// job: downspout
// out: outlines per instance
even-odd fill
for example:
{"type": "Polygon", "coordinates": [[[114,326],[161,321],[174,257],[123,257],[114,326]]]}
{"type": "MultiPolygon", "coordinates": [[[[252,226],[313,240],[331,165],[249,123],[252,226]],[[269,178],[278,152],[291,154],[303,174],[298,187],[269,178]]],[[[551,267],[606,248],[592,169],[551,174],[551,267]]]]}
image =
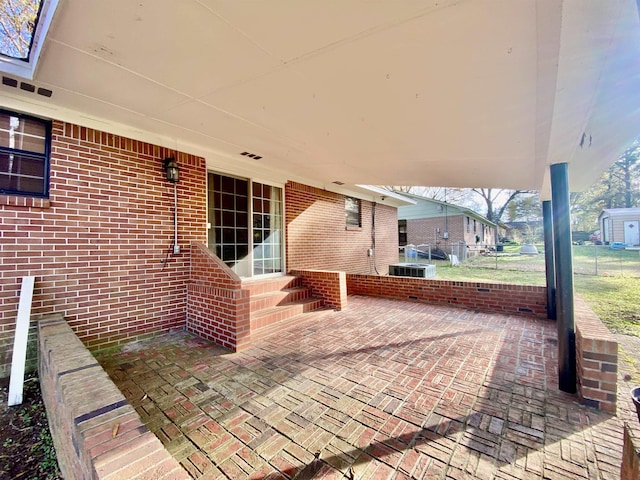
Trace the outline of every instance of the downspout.
{"type": "Polygon", "coordinates": [[[552,211],[551,201],[547,200],[542,202],[542,208],[544,232],[544,243],[545,265],[547,300],[547,318],[554,320],[556,319],[556,286],[554,258],[554,243],[553,234],[552,211]]]}
{"type": "Polygon", "coordinates": [[[177,188],[177,184],[175,181],[173,185],[174,187],[174,237],[173,250],[173,254],[180,254],[180,247],[178,244],[178,205],[177,188]]]}
{"type": "Polygon", "coordinates": [[[377,275],[381,275],[380,274],[377,269],[375,258],[376,253],[375,230],[376,204],[375,200],[372,205],[372,225],[371,242],[372,240],[371,247],[371,253],[372,251],[371,259],[373,268],[377,275]]]}

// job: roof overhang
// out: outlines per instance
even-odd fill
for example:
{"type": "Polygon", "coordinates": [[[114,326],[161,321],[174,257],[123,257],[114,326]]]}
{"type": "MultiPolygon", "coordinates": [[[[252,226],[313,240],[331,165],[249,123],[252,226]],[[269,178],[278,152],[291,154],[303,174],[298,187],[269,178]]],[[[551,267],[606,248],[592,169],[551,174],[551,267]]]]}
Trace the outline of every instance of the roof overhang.
{"type": "MultiPolygon", "coordinates": [[[[192,0],[147,2],[66,0],[58,6],[32,82],[53,92],[51,98],[38,98],[25,91],[0,84],[0,101],[4,106],[71,121],[206,156],[210,167],[271,173],[330,186],[336,179],[352,189],[357,185],[425,185],[535,189],[548,196],[548,165],[567,161],[572,191],[587,188],[640,133],[640,25],[636,0],[609,0],[604,2],[577,0],[495,0],[422,2],[310,1],[246,2],[192,0]],[[260,161],[242,156],[242,152],[255,153],[260,161]]],[[[29,73],[9,73],[29,79],[29,73]]]]}
{"type": "Polygon", "coordinates": [[[362,191],[365,195],[365,199],[370,200],[374,202],[397,207],[408,205],[412,205],[417,203],[414,199],[396,192],[391,191],[376,186],[366,185],[355,185],[355,189],[362,191]]]}

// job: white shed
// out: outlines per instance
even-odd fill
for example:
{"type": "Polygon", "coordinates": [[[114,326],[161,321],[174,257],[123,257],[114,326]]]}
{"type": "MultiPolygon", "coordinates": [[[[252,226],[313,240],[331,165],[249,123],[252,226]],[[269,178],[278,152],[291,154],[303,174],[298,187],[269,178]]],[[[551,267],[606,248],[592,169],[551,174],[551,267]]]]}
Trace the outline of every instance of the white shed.
{"type": "Polygon", "coordinates": [[[615,242],[619,242],[634,246],[640,245],[640,208],[614,208],[612,209],[603,209],[598,218],[602,234],[602,240],[606,245],[615,242]]]}

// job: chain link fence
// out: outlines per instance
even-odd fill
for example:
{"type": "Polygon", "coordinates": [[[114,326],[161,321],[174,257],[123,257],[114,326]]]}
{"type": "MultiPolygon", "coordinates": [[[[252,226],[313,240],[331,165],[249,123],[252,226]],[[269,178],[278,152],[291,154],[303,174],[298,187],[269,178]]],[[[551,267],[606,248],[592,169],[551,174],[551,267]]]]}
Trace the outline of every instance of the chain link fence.
{"type": "MultiPolygon", "coordinates": [[[[427,244],[417,245],[408,245],[400,255],[399,262],[446,264],[451,264],[451,255],[455,255],[458,262],[470,267],[491,268],[501,270],[510,270],[528,272],[545,272],[544,246],[540,244],[506,245],[488,245],[480,244],[467,246],[464,242],[450,244],[451,254],[443,260],[432,254],[440,250],[427,244]]],[[[640,279],[640,248],[612,248],[606,245],[573,245],[573,272],[579,275],[635,277],[640,279]]]]}
{"type": "MultiPolygon", "coordinates": [[[[640,248],[612,248],[606,245],[573,245],[573,273],[582,275],[607,276],[640,277],[640,248]]],[[[542,244],[525,244],[517,246],[513,245],[505,246],[500,251],[494,246],[483,246],[480,253],[468,259],[467,265],[488,268],[523,271],[539,271],[543,272],[545,267],[544,248],[542,244]]]]}

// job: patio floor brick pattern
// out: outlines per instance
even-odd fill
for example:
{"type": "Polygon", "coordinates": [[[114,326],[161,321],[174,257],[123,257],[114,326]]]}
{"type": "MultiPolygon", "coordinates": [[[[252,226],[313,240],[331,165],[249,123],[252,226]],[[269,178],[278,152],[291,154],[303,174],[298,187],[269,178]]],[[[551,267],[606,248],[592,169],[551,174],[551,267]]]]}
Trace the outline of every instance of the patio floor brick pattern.
{"type": "Polygon", "coordinates": [[[557,391],[556,323],[524,317],[482,313],[462,309],[356,296],[349,298],[349,307],[341,312],[323,312],[307,315],[309,320],[258,341],[246,350],[236,354],[187,333],[172,334],[98,354],[98,359],[153,432],[195,479],[385,479],[389,478],[568,479],[619,479],[622,447],[622,422],[616,417],[578,405],[577,397],[557,391]]]}

